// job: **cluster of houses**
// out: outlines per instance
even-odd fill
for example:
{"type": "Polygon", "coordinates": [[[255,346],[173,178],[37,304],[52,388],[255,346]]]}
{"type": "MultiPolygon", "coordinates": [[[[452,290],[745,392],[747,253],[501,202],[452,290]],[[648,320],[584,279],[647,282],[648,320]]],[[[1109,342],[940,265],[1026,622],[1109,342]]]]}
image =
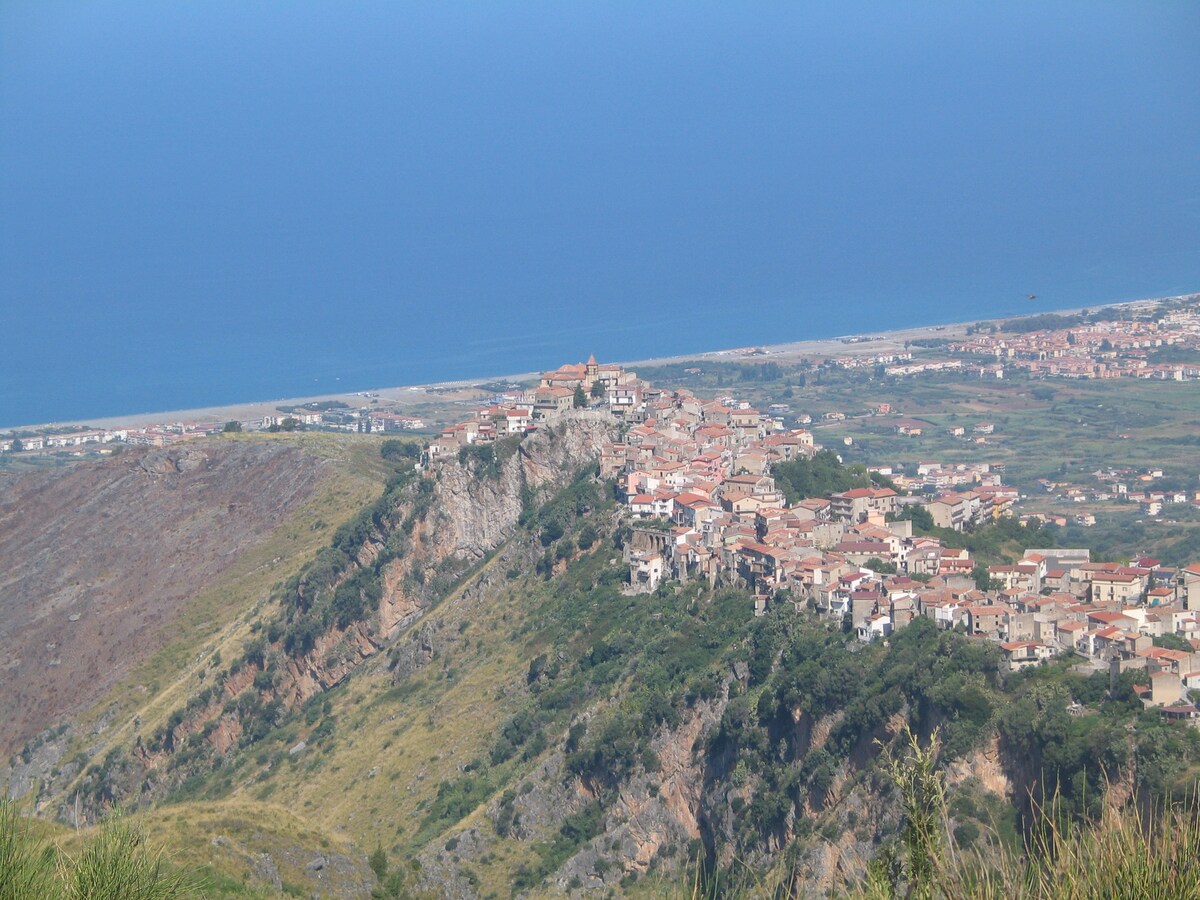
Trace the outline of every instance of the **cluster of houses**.
{"type": "Polygon", "coordinates": [[[886,353],[871,355],[856,355],[837,357],[833,358],[832,363],[839,368],[849,370],[871,368],[881,365],[887,366],[907,363],[913,359],[913,354],[907,351],[902,352],[886,353]]]}
{"type": "Polygon", "coordinates": [[[985,582],[969,552],[913,532],[912,519],[898,515],[909,504],[924,505],[937,525],[963,531],[1012,513],[1017,491],[1002,484],[1000,465],[922,462],[912,478],[887,471],[901,488],[961,488],[922,497],[903,496],[888,486],[865,487],[789,503],[770,472],[777,464],[815,455],[820,448],[806,429],[786,430],[777,419],[731,397],[703,399],[686,390],[659,390],[618,366],[601,366],[592,360],[543,374],[537,387],[482,408],[473,418],[445,429],[428,447],[430,460],[472,444],[526,434],[578,405],[610,410],[622,423],[621,437],[601,448],[600,473],[615,480],[632,526],[624,551],[632,593],[653,591],[665,582],[699,580],[748,588],[757,614],[779,601],[808,605],[867,642],[885,639],[918,616],[997,644],[1008,667],[1020,669],[1070,651],[1113,669],[1143,668],[1150,674],[1145,701],[1176,717],[1200,717],[1187,700],[1190,688],[1200,689],[1200,565],[1176,570],[1144,557],[1129,565],[1091,561],[1088,549],[1029,550],[1016,564],[987,566],[985,582]],[[1155,637],[1177,635],[1190,650],[1155,647],[1155,637]]]}
{"type": "MultiPolygon", "coordinates": [[[[968,634],[998,642],[1004,659],[1013,670],[1027,667],[1065,652],[1075,652],[1100,666],[1109,665],[1118,670],[1144,669],[1151,675],[1145,698],[1153,706],[1190,707],[1188,691],[1200,688],[1200,564],[1174,570],[1147,556],[1125,565],[1115,562],[1093,562],[1087,549],[1030,550],[1014,565],[988,567],[992,591],[974,589],[924,596],[918,590],[913,599],[912,613],[932,616],[942,627],[961,627],[968,634]],[[1156,646],[1155,639],[1174,634],[1179,650],[1156,646]]],[[[893,618],[887,627],[896,627],[906,620],[893,618]]],[[[1200,715],[1192,707],[1186,717],[1200,715]]]]}
{"type": "Polygon", "coordinates": [[[873,466],[872,470],[886,476],[900,488],[916,492],[946,489],[967,485],[976,485],[982,487],[997,487],[1001,485],[1006,466],[1002,463],[947,463],[934,460],[918,461],[911,474],[898,466],[873,466]]]}
{"type": "MultiPolygon", "coordinates": [[[[162,447],[221,432],[225,426],[224,422],[200,422],[185,420],[147,425],[139,428],[85,429],[57,433],[49,432],[0,438],[0,453],[94,449],[96,445],[119,443],[135,446],[162,447]]],[[[401,415],[393,411],[369,407],[361,409],[344,408],[315,410],[299,407],[291,410],[281,411],[238,423],[246,431],[262,431],[286,427],[289,423],[332,430],[373,433],[391,433],[424,430],[425,422],[419,418],[401,415]]]]}
{"type": "Polygon", "coordinates": [[[1003,366],[996,363],[982,364],[967,362],[961,359],[948,359],[906,363],[886,366],[884,370],[885,377],[909,377],[918,375],[951,372],[966,374],[981,378],[989,378],[1002,379],[1004,374],[1003,366]]]}
{"type": "Polygon", "coordinates": [[[1130,377],[1179,381],[1200,379],[1200,364],[1174,362],[1152,362],[1150,354],[1165,347],[1200,349],[1200,312],[1193,306],[1167,313],[1157,320],[1122,320],[1011,335],[980,333],[948,345],[951,352],[992,357],[1009,367],[1026,370],[1032,375],[1085,379],[1130,377]]]}
{"type": "Polygon", "coordinates": [[[623,421],[633,421],[634,411],[642,408],[652,390],[635,375],[616,365],[599,365],[593,356],[585,363],[563,366],[556,370],[542,374],[537,385],[519,393],[497,396],[471,419],[448,426],[428,446],[428,456],[431,460],[447,454],[455,454],[464,447],[478,443],[486,443],[531,432],[542,423],[581,406],[605,408],[623,421]]]}
{"type": "Polygon", "coordinates": [[[425,429],[425,423],[421,418],[399,414],[392,408],[379,408],[371,407],[355,408],[339,406],[325,409],[312,409],[304,407],[284,408],[278,413],[242,425],[253,430],[268,430],[274,427],[285,427],[290,419],[293,424],[330,430],[360,433],[392,433],[418,431],[425,429]]]}
{"type": "Polygon", "coordinates": [[[1003,364],[995,363],[979,363],[956,358],[952,359],[914,361],[912,352],[836,357],[831,360],[834,366],[847,370],[881,367],[885,376],[896,378],[950,372],[969,375],[976,377],[1002,379],[1004,374],[1003,364]]]}
{"type": "Polygon", "coordinates": [[[141,428],[89,429],[57,433],[46,433],[0,438],[0,452],[77,451],[101,445],[120,443],[136,446],[161,447],[219,432],[224,427],[220,424],[180,421],[146,426],[141,428]]]}
{"type": "Polygon", "coordinates": [[[38,435],[23,437],[8,437],[0,438],[0,452],[12,452],[28,450],[63,449],[125,440],[128,434],[123,431],[85,430],[71,433],[38,435]]]}
{"type": "Polygon", "coordinates": [[[1067,483],[1061,483],[1045,478],[1037,480],[1039,488],[1046,493],[1055,495],[1060,500],[1073,503],[1122,501],[1137,504],[1143,514],[1157,516],[1178,505],[1200,506],[1200,488],[1165,488],[1155,487],[1154,482],[1163,477],[1163,470],[1135,471],[1131,469],[1110,469],[1097,470],[1091,474],[1101,483],[1098,487],[1067,483]]]}

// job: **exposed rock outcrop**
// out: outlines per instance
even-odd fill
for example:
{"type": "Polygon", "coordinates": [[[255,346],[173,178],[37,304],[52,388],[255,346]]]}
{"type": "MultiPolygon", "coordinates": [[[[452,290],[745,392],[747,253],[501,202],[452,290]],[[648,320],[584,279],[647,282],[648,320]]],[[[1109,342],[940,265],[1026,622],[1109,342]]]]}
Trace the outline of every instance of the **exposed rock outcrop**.
{"type": "Polygon", "coordinates": [[[548,496],[564,488],[583,468],[596,462],[603,444],[613,438],[618,424],[611,414],[576,410],[515,444],[497,444],[487,473],[478,459],[468,455],[440,460],[423,477],[432,479],[432,498],[418,514],[420,492],[415,486],[374,530],[358,555],[358,565],[372,565],[383,547],[406,523],[410,528],[404,551],[385,565],[382,574],[383,590],[375,621],[358,622],[346,630],[332,629],[320,638],[311,652],[289,662],[281,695],[293,706],[339,683],[394,636],[413,622],[438,599],[438,589],[453,583],[505,543],[515,532],[523,507],[531,498],[548,496]]]}
{"type": "MultiPolygon", "coordinates": [[[[339,585],[368,569],[377,570],[380,594],[373,616],[340,624],[338,618],[310,613],[305,627],[321,629],[309,635],[306,652],[285,653],[283,637],[272,638],[255,659],[246,658],[223,677],[221,699],[177,710],[162,737],[138,743],[129,758],[127,778],[106,782],[104,789],[123,801],[140,792],[147,799],[165,794],[189,772],[178,768],[168,777],[150,777],[168,770],[167,762],[192,735],[202,735],[218,757],[235,751],[247,725],[224,702],[253,689],[264,703],[290,710],[341,683],[452,590],[460,587],[464,598],[488,596],[493,574],[485,569],[464,585],[461,580],[490,555],[501,550],[517,528],[525,505],[554,495],[597,459],[602,445],[615,435],[617,421],[608,414],[579,410],[521,440],[498,443],[490,454],[468,453],[442,460],[372,508],[360,542],[347,554],[354,561],[339,574],[339,585]],[[278,663],[260,687],[258,676],[266,669],[268,655],[278,663]]],[[[213,468],[207,457],[156,455],[139,460],[136,467],[144,479],[171,479],[213,468]]],[[[432,658],[435,636],[423,630],[396,644],[391,663],[401,672],[415,670],[432,658]]],[[[510,548],[506,552],[524,568],[533,562],[526,549],[510,548]]],[[[311,589],[301,577],[296,590],[300,601],[308,602],[311,589]]],[[[107,796],[94,790],[88,796],[99,803],[107,796]]],[[[212,763],[199,759],[193,764],[201,768],[212,763]]]]}

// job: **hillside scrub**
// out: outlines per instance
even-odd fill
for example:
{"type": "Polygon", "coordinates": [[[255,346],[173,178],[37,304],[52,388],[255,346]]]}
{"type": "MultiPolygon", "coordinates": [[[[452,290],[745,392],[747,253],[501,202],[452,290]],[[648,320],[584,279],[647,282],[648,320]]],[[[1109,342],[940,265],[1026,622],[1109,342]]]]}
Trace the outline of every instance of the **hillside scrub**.
{"type": "MultiPolygon", "coordinates": [[[[251,637],[225,670],[214,672],[211,683],[190,689],[187,699],[130,750],[116,747],[117,766],[92,767],[80,787],[90,815],[115,799],[148,801],[155,797],[221,797],[233,787],[225,764],[227,755],[257,745],[257,755],[276,753],[278,744],[306,737],[293,712],[312,690],[328,691],[386,643],[377,614],[384,599],[385,579],[408,606],[409,618],[451,596],[471,572],[485,568],[496,547],[482,546],[476,535],[453,532],[436,500],[444,472],[423,473],[413,468],[405,444],[392,443],[379,450],[392,472],[381,495],[339,526],[306,567],[275,587],[264,615],[250,622],[251,637]]],[[[580,530],[576,521],[612,504],[609,490],[600,491],[594,462],[580,468],[575,458],[590,455],[590,443],[603,433],[605,423],[590,419],[552,435],[547,428],[533,454],[516,461],[519,438],[507,439],[450,467],[450,477],[480,490],[470,496],[510,514],[515,484],[521,486],[522,519],[509,525],[525,536],[533,529],[545,547],[547,571],[570,562],[580,545],[594,549],[601,533],[595,524],[580,530]]],[[[507,535],[493,523],[486,539],[504,541],[507,535]]],[[[316,728],[308,738],[319,738],[322,725],[306,721],[316,728]]]]}
{"type": "MultiPolygon", "coordinates": [[[[969,854],[1003,854],[1036,839],[1045,817],[1033,798],[1054,796],[1058,833],[1083,835],[1106,815],[1109,782],[1147,804],[1179,797],[1200,759],[1198,732],[1142,711],[1128,672],[1111,688],[1106,674],[1082,675],[1065,660],[1015,674],[1002,673],[997,647],[919,618],[884,641],[863,645],[783,594],[758,618],[748,592],[703,581],[664,584],[653,593],[630,595],[620,551],[627,536],[608,486],[588,467],[539,491],[525,483],[502,544],[461,570],[424,566],[435,601],[391,636],[368,635],[386,658],[290,707],[271,694],[291,666],[334,628],[370,620],[386,562],[423,551],[424,518],[440,516],[430,478],[397,475],[385,495],[338,531],[304,571],[280,585],[271,600],[283,603],[260,621],[227,671],[212,662],[210,681],[170,715],[149,743],[167,753],[164,765],[138,770],[125,749],[95,767],[96,802],[159,796],[225,798],[243,792],[327,811],[335,789],[370,813],[355,820],[361,847],[377,846],[375,874],[436,891],[458,878],[540,892],[575,884],[625,891],[639,880],[695,872],[698,891],[753,896],[782,871],[797,879],[799,860],[836,852],[854,861],[836,870],[836,889],[854,885],[868,859],[883,850],[870,878],[899,892],[917,881],[928,883],[969,854]],[[948,820],[920,862],[916,832],[903,830],[931,800],[911,804],[897,775],[908,756],[922,760],[921,779],[945,779],[936,821],[948,820]],[[947,778],[951,767],[971,771],[990,753],[992,780],[947,778]],[[208,739],[225,738],[219,758],[208,739]],[[390,869],[386,854],[407,864],[390,869]]],[[[1005,523],[962,538],[1001,555],[1014,546],[1049,543],[1050,534],[1005,523]]],[[[490,458],[468,454],[469,486],[494,488],[490,458]]],[[[827,478],[824,459],[794,473],[793,489],[827,478]]],[[[796,880],[795,895],[817,887],[796,880]]]]}
{"type": "MultiPolygon", "coordinates": [[[[729,804],[721,814],[732,828],[713,831],[709,876],[729,889],[752,884],[755,876],[721,869],[724,855],[768,867],[773,856],[764,850],[797,840],[806,844],[830,823],[834,786],[846,780],[869,785],[884,775],[873,760],[872,738],[886,739],[897,716],[922,735],[939,728],[942,762],[967,755],[991,735],[999,734],[1013,757],[1037,761],[1041,783],[1062,792],[1064,816],[1081,820],[1098,812],[1087,796],[1103,797],[1102,771],[1123,774],[1132,756],[1126,725],[1134,728],[1136,752],[1165,761],[1175,758],[1177,775],[1199,754],[1191,731],[1141,715],[1127,678],[1109,699],[1106,675],[1083,677],[1064,667],[1050,667],[1001,680],[996,648],[918,619],[885,644],[861,646],[812,617],[780,606],[760,620],[746,617],[748,597],[736,590],[710,592],[697,585],[632,598],[620,593],[620,572],[602,566],[600,557],[583,557],[541,592],[528,596],[539,630],[527,633],[529,703],[497,728],[490,755],[461,780],[439,788],[439,797],[471,796],[455,813],[435,803],[438,829],[480,804],[479,789],[487,787],[498,796],[562,734],[567,770],[596,795],[600,810],[610,812],[627,786],[658,771],[656,742],[696,714],[699,704],[725,699],[719,721],[697,749],[712,780],[705,791],[729,804]],[[828,724],[826,738],[816,747],[796,718],[828,724]],[[1068,719],[1066,706],[1075,700],[1104,714],[1068,719]],[[744,664],[744,680],[729,675],[744,664]]],[[[989,827],[989,804],[963,800],[956,825],[964,839],[989,827]]],[[[1146,775],[1138,782],[1154,795],[1173,789],[1173,780],[1146,775]]],[[[504,837],[513,826],[512,800],[501,802],[497,830],[504,837]]],[[[523,871],[523,883],[533,885],[552,871],[544,861],[523,871]]]]}

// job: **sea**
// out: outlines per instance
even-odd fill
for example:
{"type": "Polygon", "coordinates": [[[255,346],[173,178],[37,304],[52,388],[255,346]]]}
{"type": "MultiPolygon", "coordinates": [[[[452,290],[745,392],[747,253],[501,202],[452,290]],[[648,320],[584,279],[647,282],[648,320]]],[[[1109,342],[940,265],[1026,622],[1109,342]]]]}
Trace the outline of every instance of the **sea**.
{"type": "Polygon", "coordinates": [[[0,5],[0,428],[528,371],[586,359],[625,360],[1084,306],[1200,291],[1200,5],[1194,2],[754,2],[311,2],[10,0],[0,5]]]}

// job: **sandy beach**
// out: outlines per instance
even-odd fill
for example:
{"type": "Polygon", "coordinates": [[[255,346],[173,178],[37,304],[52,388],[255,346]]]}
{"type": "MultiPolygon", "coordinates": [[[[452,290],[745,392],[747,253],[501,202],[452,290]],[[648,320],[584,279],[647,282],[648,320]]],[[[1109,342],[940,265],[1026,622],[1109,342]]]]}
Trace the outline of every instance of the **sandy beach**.
{"type": "MultiPolygon", "coordinates": [[[[24,431],[47,428],[83,426],[106,429],[145,427],[149,425],[185,421],[204,423],[251,420],[275,413],[279,405],[300,405],[312,402],[337,401],[353,406],[365,405],[368,395],[404,409],[430,403],[471,405],[482,395],[473,385],[490,382],[518,382],[535,378],[538,373],[526,372],[465,380],[376,388],[363,391],[243,402],[202,408],[141,413],[102,418],[13,426],[4,426],[4,430],[24,431]]],[[[980,322],[1001,320],[976,319],[952,324],[920,326],[884,332],[858,333],[823,339],[714,350],[675,356],[615,362],[630,368],[690,362],[741,361],[750,362],[771,360],[789,362],[803,358],[819,359],[847,355],[872,355],[902,350],[906,341],[933,337],[950,339],[962,337],[970,327],[980,322]]],[[[1169,297],[1087,307],[1091,309],[1144,306],[1181,298],[1169,297]]],[[[1068,315],[1082,312],[1084,306],[1070,309],[1047,311],[1031,311],[1030,315],[1068,315]]],[[[562,360],[568,363],[582,360],[562,360]]]]}

